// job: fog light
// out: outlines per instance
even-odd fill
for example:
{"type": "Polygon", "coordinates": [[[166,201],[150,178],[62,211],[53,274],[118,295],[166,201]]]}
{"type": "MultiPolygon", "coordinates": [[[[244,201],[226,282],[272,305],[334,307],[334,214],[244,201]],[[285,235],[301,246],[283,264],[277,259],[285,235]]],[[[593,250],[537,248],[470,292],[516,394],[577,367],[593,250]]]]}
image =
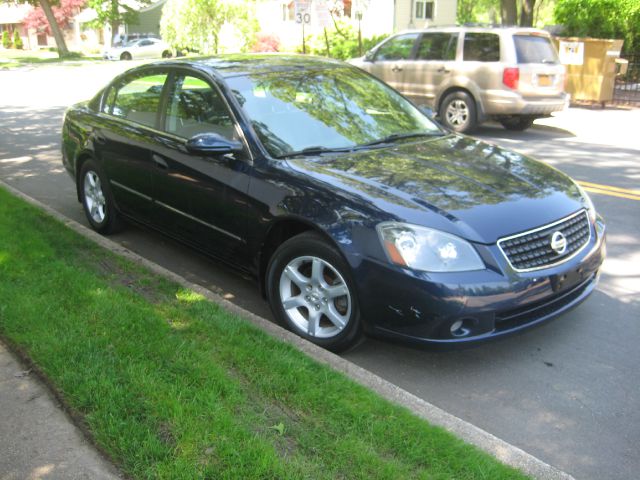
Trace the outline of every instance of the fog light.
{"type": "Polygon", "coordinates": [[[475,320],[471,318],[466,318],[461,320],[458,320],[452,323],[450,327],[450,332],[452,336],[457,337],[462,337],[466,336],[470,334],[475,323],[475,320]]]}

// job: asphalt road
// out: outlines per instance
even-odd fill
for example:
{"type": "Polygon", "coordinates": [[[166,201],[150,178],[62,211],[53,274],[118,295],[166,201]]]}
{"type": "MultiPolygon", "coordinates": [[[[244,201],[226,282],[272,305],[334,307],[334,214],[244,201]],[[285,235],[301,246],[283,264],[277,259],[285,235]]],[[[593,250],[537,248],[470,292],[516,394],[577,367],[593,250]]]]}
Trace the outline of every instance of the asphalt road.
{"type": "MultiPolygon", "coordinates": [[[[637,345],[640,338],[640,201],[622,195],[592,194],[595,205],[608,223],[608,256],[598,288],[588,301],[563,317],[543,327],[503,341],[460,352],[436,353],[370,339],[343,356],[430,402],[482,428],[578,478],[601,479],[635,479],[640,471],[640,350],[637,345]]],[[[0,71],[0,178],[79,222],[87,224],[76,198],[73,183],[62,167],[59,152],[59,133],[64,106],[89,96],[122,67],[121,63],[68,68],[46,67],[20,72],[0,71]]],[[[482,127],[477,136],[532,155],[581,180],[623,189],[638,189],[640,184],[640,138],[636,129],[640,122],[640,111],[572,109],[523,133],[513,133],[494,126],[482,127]]],[[[216,292],[258,314],[271,318],[270,312],[252,282],[154,232],[132,227],[112,238],[132,250],[216,292]]]]}

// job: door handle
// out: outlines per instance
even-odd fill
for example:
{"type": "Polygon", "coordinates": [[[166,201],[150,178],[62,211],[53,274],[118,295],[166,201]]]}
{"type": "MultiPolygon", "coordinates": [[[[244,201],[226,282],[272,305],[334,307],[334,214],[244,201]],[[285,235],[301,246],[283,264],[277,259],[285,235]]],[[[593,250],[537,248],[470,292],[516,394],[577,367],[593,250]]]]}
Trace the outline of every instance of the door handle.
{"type": "Polygon", "coordinates": [[[398,66],[399,65],[394,65],[391,70],[394,72],[401,72],[403,70],[402,67],[398,66]]]}
{"type": "Polygon", "coordinates": [[[450,73],[450,70],[443,66],[438,69],[437,70],[438,73],[450,73]]]}
{"type": "Polygon", "coordinates": [[[168,169],[168,164],[164,158],[156,154],[152,154],[152,159],[158,168],[164,169],[168,169]]]}

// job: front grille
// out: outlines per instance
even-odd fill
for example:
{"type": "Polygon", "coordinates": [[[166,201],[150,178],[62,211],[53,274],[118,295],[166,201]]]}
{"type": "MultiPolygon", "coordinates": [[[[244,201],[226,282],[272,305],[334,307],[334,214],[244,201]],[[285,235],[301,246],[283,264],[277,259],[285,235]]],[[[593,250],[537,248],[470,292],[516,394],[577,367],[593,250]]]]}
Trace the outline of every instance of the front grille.
{"type": "Polygon", "coordinates": [[[530,271],[544,268],[561,263],[576,255],[588,242],[590,238],[590,228],[587,214],[585,210],[581,211],[566,218],[548,225],[499,240],[498,245],[512,267],[517,271],[530,271]],[[566,249],[561,255],[551,248],[551,238],[554,233],[560,231],[566,239],[566,249]]]}

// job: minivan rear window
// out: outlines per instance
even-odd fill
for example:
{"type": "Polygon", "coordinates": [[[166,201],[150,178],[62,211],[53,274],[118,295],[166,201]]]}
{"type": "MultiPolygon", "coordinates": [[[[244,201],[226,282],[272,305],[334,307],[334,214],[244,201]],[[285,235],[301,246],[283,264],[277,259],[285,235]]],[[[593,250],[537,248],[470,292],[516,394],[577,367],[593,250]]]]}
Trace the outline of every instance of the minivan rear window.
{"type": "Polygon", "coordinates": [[[520,64],[537,63],[558,64],[559,60],[557,54],[548,37],[522,34],[518,34],[513,36],[516,50],[517,62],[520,64]]]}

